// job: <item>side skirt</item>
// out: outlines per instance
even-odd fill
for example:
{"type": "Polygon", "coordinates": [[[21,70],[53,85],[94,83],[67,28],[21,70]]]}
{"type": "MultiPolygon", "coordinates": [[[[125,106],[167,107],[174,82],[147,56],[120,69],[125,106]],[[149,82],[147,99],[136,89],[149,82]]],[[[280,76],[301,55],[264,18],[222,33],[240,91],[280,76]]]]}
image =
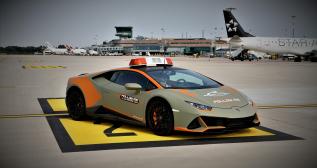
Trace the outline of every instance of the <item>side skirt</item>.
{"type": "Polygon", "coordinates": [[[124,115],[120,113],[104,107],[102,106],[98,106],[100,107],[88,108],[87,111],[87,115],[92,118],[96,120],[104,119],[106,120],[123,122],[129,124],[133,125],[140,126],[144,127],[145,125],[146,124],[142,122],[131,117],[124,115]]]}

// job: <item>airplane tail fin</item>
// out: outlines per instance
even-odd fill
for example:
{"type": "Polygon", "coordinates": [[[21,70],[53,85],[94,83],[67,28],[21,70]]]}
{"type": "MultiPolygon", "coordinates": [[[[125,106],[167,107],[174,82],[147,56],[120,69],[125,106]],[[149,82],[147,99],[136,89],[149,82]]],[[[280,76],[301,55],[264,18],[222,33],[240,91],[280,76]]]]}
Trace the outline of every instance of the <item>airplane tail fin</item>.
{"type": "Polygon", "coordinates": [[[54,49],[55,47],[48,42],[45,42],[45,46],[49,49],[54,49]]]}
{"type": "Polygon", "coordinates": [[[227,33],[227,36],[230,38],[235,36],[242,37],[254,37],[254,35],[252,35],[244,31],[242,27],[241,27],[239,23],[233,15],[230,9],[224,9],[223,12],[225,21],[225,25],[227,33]]]}
{"type": "Polygon", "coordinates": [[[68,51],[72,51],[73,49],[73,47],[69,45],[66,44],[65,47],[68,51]]]}

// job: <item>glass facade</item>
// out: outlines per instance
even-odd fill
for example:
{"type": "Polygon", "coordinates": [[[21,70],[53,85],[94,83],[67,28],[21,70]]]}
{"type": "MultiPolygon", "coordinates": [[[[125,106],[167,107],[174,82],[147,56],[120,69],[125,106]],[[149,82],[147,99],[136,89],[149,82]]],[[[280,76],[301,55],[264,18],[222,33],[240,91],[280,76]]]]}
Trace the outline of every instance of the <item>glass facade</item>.
{"type": "Polygon", "coordinates": [[[116,36],[120,37],[121,38],[132,38],[132,28],[134,27],[115,27],[116,29],[116,36]]]}
{"type": "Polygon", "coordinates": [[[184,54],[189,54],[187,55],[192,54],[199,53],[197,54],[211,52],[211,48],[209,47],[185,47],[184,52],[184,54]]]}
{"type": "Polygon", "coordinates": [[[134,47],[133,45],[133,50],[136,51],[146,51],[159,52],[161,50],[161,46],[157,45],[135,45],[134,47]]]}

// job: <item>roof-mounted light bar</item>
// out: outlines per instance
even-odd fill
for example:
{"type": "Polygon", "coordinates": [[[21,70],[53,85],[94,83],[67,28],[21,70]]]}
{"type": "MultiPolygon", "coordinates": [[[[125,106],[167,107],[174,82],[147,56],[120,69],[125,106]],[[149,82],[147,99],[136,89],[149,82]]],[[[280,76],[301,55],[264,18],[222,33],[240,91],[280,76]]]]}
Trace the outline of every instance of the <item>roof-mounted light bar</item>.
{"type": "Polygon", "coordinates": [[[159,57],[146,57],[141,58],[137,58],[131,59],[131,60],[129,64],[130,67],[141,66],[150,66],[165,65],[172,66],[173,64],[173,63],[171,58],[159,57]]]}

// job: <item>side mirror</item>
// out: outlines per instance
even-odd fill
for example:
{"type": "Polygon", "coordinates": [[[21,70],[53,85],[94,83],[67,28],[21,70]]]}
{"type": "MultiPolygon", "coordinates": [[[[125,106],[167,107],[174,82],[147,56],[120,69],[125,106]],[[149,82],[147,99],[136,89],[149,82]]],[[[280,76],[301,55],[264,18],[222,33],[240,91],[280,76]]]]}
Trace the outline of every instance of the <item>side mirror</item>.
{"type": "Polygon", "coordinates": [[[140,91],[142,88],[142,86],[136,83],[127,83],[124,85],[127,90],[131,90],[140,91]]]}

